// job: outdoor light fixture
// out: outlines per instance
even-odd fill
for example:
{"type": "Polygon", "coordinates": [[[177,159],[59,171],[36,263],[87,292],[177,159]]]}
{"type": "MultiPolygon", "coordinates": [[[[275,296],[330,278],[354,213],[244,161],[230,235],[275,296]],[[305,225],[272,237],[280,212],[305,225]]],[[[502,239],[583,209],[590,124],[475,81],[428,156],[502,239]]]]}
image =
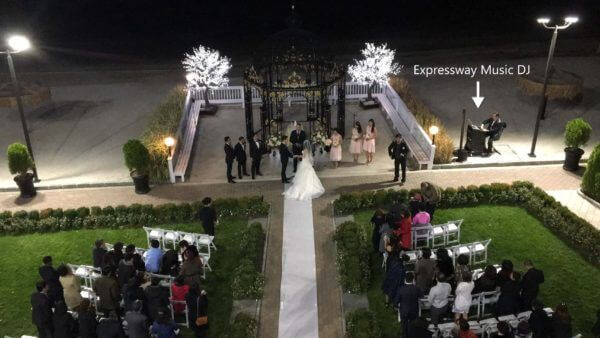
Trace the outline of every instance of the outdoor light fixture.
{"type": "Polygon", "coordinates": [[[168,147],[169,153],[169,157],[171,154],[171,148],[175,143],[175,139],[172,137],[166,137],[164,140],[164,144],[168,147]]]}
{"type": "Polygon", "coordinates": [[[438,132],[439,132],[439,128],[437,126],[433,125],[429,127],[429,132],[432,136],[432,144],[435,145],[435,137],[438,132]]]}
{"type": "Polygon", "coordinates": [[[18,53],[22,51],[24,51],[30,48],[31,46],[30,41],[24,36],[19,35],[15,35],[10,37],[9,37],[7,41],[8,46],[13,50],[9,51],[12,53],[18,53]]]}
{"type": "Polygon", "coordinates": [[[569,16],[564,18],[564,24],[559,26],[560,25],[549,26],[550,20],[551,19],[543,17],[537,19],[537,22],[544,26],[545,28],[553,31],[546,66],[539,108],[534,129],[534,134],[530,153],[528,155],[531,157],[536,157],[535,151],[539,129],[540,121],[545,118],[545,113],[547,101],[546,92],[549,75],[549,71],[551,66],[558,33],[559,30],[563,30],[567,28],[578,21],[578,17],[574,16],[569,16]]]}

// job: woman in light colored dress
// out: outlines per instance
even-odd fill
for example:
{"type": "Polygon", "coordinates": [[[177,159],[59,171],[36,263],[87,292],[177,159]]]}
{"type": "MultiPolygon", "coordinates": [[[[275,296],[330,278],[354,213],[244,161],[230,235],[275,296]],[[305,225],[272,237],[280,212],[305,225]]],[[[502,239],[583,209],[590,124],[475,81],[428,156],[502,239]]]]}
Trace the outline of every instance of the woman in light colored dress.
{"type": "Polygon", "coordinates": [[[465,272],[462,277],[462,281],[458,284],[455,293],[455,299],[453,307],[453,311],[455,315],[455,320],[462,318],[468,321],[468,315],[471,304],[472,299],[471,294],[474,288],[474,284],[472,280],[472,274],[469,272],[465,272]]]}
{"type": "Polygon", "coordinates": [[[57,268],[57,272],[59,275],[59,281],[63,289],[65,303],[68,309],[72,311],[78,308],[83,299],[80,293],[81,289],[79,277],[75,276],[69,266],[62,264],[57,268]]]}
{"type": "Polygon", "coordinates": [[[363,150],[365,151],[366,157],[366,164],[369,165],[373,162],[373,155],[376,149],[376,145],[375,141],[377,136],[377,131],[374,120],[370,119],[368,122],[368,125],[364,134],[363,150]]]}
{"type": "Polygon", "coordinates": [[[333,129],[331,139],[330,159],[334,164],[334,168],[337,168],[339,165],[339,163],[342,159],[342,138],[341,134],[338,133],[336,129],[333,129]]]}
{"type": "Polygon", "coordinates": [[[352,135],[349,150],[349,152],[353,155],[354,163],[358,163],[358,158],[362,151],[363,132],[362,127],[359,121],[356,121],[352,130],[352,135]]]}

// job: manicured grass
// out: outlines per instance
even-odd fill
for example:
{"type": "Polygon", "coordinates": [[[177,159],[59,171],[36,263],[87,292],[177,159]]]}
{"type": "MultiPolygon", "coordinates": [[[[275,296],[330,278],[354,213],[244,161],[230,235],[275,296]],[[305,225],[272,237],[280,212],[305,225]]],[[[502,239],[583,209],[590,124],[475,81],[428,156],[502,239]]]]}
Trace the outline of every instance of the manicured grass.
{"type": "MultiPolygon", "coordinates": [[[[55,267],[62,262],[76,264],[91,264],[92,258],[91,254],[94,241],[100,237],[109,243],[121,241],[127,244],[132,243],[140,247],[147,247],[146,236],[143,228],[114,230],[110,229],[84,230],[50,233],[0,237],[0,329],[0,335],[19,336],[23,334],[38,335],[31,322],[31,315],[29,298],[34,289],[35,283],[39,278],[38,271],[43,256],[52,255],[55,267]]],[[[210,263],[213,271],[208,273],[205,285],[209,298],[210,337],[220,336],[227,328],[232,308],[231,274],[239,259],[239,240],[242,230],[247,226],[247,221],[240,219],[221,219],[217,227],[217,251],[213,251],[210,263]]],[[[201,225],[196,223],[189,224],[165,225],[159,227],[199,233],[203,232],[201,225]]],[[[194,336],[190,331],[184,330],[183,336],[194,336]]]]}
{"type": "MultiPolygon", "coordinates": [[[[595,315],[600,303],[600,293],[597,288],[600,283],[600,269],[586,261],[523,209],[518,207],[496,206],[479,206],[479,207],[436,210],[434,224],[442,223],[448,220],[464,219],[461,231],[461,242],[465,243],[491,238],[492,241],[488,249],[488,264],[498,264],[504,259],[511,259],[516,269],[521,272],[523,259],[530,258],[536,267],[544,271],[546,281],[541,286],[540,298],[546,306],[554,307],[561,302],[566,302],[574,321],[574,333],[588,334],[595,321],[595,315]]],[[[380,289],[382,279],[381,258],[372,256],[372,263],[374,280],[368,294],[371,310],[376,313],[385,337],[396,337],[400,327],[396,321],[396,314],[383,306],[384,298],[380,289]]],[[[367,224],[372,215],[370,211],[356,213],[355,221],[367,224]]]]}

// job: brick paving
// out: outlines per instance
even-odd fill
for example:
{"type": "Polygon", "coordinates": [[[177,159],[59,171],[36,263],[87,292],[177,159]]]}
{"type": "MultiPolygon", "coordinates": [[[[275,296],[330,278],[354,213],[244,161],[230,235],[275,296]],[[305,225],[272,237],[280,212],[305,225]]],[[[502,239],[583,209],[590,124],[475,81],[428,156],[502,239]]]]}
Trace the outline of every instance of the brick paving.
{"type": "MultiPolygon", "coordinates": [[[[148,195],[136,195],[131,187],[94,188],[39,191],[37,198],[27,201],[17,198],[17,192],[0,192],[0,210],[41,209],[50,207],[73,208],[84,206],[100,206],[139,203],[150,203],[155,204],[199,200],[206,196],[215,198],[263,195],[272,206],[267,255],[265,294],[262,303],[260,327],[260,337],[278,337],[277,325],[279,314],[279,291],[281,276],[282,230],[283,220],[283,187],[278,181],[267,181],[253,182],[246,181],[235,184],[196,184],[192,183],[156,186],[148,195]]],[[[315,247],[318,289],[319,323],[320,337],[342,337],[341,312],[335,265],[335,252],[332,243],[332,228],[331,201],[341,193],[362,190],[396,188],[400,186],[391,182],[392,174],[349,177],[323,178],[322,182],[326,189],[326,194],[313,202],[313,212],[315,231],[315,247]]],[[[402,187],[409,189],[416,188],[423,181],[435,182],[443,187],[455,187],[472,184],[476,185],[495,182],[510,182],[518,180],[528,180],[545,190],[555,191],[576,190],[580,184],[580,176],[564,171],[560,165],[543,166],[439,170],[408,172],[408,182],[402,187]]]]}

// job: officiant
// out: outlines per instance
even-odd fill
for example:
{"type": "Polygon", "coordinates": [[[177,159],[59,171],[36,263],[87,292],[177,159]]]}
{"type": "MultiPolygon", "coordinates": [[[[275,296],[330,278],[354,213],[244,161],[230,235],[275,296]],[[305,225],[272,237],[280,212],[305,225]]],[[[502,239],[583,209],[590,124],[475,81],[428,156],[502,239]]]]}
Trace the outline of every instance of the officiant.
{"type": "Polygon", "coordinates": [[[307,139],[306,134],[302,129],[301,123],[296,123],[295,130],[292,131],[290,137],[290,141],[292,144],[292,152],[294,156],[293,165],[293,169],[294,173],[297,171],[298,161],[301,160],[302,154],[302,147],[303,142],[307,139]]]}

